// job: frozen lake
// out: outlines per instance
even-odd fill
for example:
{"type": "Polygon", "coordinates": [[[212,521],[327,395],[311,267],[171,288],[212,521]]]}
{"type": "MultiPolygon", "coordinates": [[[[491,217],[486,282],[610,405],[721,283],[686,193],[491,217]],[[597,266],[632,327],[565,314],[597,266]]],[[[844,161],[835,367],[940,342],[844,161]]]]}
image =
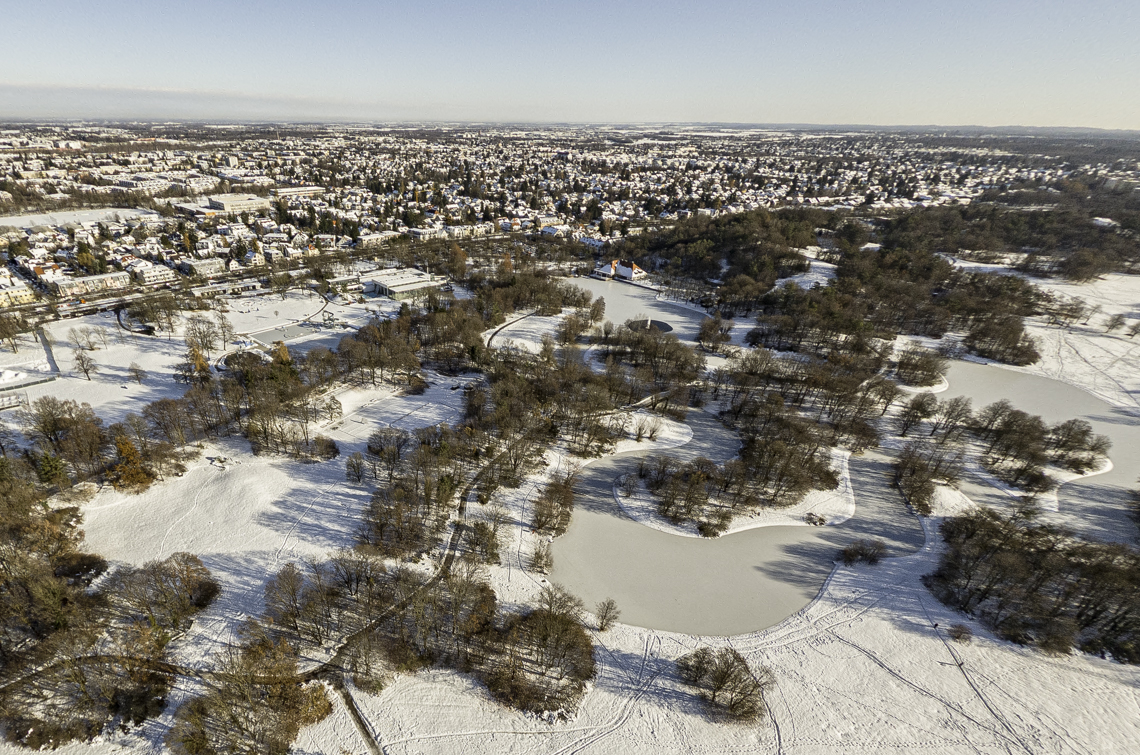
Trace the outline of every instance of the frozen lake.
{"type": "MultiPolygon", "coordinates": [[[[680,537],[646,527],[628,518],[613,501],[612,486],[617,477],[636,470],[639,459],[651,452],[633,452],[594,462],[583,470],[574,517],[568,533],[554,541],[551,580],[566,586],[590,605],[612,596],[623,610],[622,621],[637,626],[692,634],[729,635],[762,629],[778,623],[813,600],[831,570],[837,550],[858,537],[878,537],[887,541],[889,556],[915,551],[923,541],[919,520],[909,514],[898,492],[890,485],[891,457],[874,451],[849,461],[857,508],[854,518],[840,525],[821,528],[776,526],[755,529],[711,540],[680,537]]],[[[950,389],[938,399],[969,395],[976,410],[1005,396],[1023,411],[1041,415],[1049,424],[1075,417],[1085,419],[1113,440],[1113,471],[1067,484],[1059,490],[1060,512],[1045,515],[1101,539],[1128,540],[1135,533],[1126,509],[1129,491],[1140,473],[1140,421],[1068,384],[992,366],[956,361],[949,372],[950,389]]],[[[674,324],[682,338],[690,337],[702,315],[682,307],[652,300],[653,293],[619,283],[575,280],[607,301],[607,318],[617,322],[643,315],[674,324]]],[[[688,422],[695,433],[692,443],[669,452],[684,459],[703,455],[721,462],[735,454],[738,439],[709,414],[691,412],[688,422]]],[[[980,479],[967,476],[960,487],[977,503],[1008,505],[1013,499],[980,479]]]]}
{"type": "MultiPolygon", "coordinates": [[[[621,608],[623,623],[690,634],[721,635],[737,634],[772,626],[812,601],[829,573],[837,550],[856,537],[881,538],[888,542],[890,556],[916,551],[923,541],[919,520],[909,514],[899,494],[889,484],[889,460],[876,453],[850,459],[850,467],[859,504],[854,518],[835,527],[779,526],[764,527],[709,540],[677,536],[646,527],[623,514],[612,497],[612,484],[619,475],[635,471],[640,458],[653,452],[631,452],[595,462],[583,468],[572,523],[567,533],[554,541],[551,580],[567,587],[590,605],[612,596],[621,608]]],[[[687,420],[694,433],[692,442],[667,453],[683,458],[703,456],[722,462],[733,456],[739,446],[735,435],[707,413],[692,412],[687,420]]]]}
{"type": "MultiPolygon", "coordinates": [[[[941,400],[962,394],[972,399],[974,412],[1005,397],[1018,409],[1041,416],[1046,423],[1053,424],[1076,417],[1088,421],[1097,433],[1107,435],[1114,445],[1108,454],[1114,465],[1111,471],[1063,484],[1058,492],[1058,512],[1045,512],[1042,517],[1076,529],[1086,536],[1104,540],[1129,541],[1134,537],[1135,526],[1128,518],[1128,499],[1140,473],[1140,418],[1105,402],[1078,388],[1059,381],[989,365],[954,361],[948,373],[949,389],[937,397],[941,400]]],[[[1011,503],[1011,497],[975,477],[967,476],[959,487],[975,502],[996,506],[1011,503]]]]}

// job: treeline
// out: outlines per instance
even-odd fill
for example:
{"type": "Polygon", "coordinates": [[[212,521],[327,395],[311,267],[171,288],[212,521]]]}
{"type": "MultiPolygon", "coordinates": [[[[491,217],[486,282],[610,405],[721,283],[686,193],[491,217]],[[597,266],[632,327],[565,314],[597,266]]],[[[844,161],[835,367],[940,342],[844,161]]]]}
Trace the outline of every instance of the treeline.
{"type": "Polygon", "coordinates": [[[861,348],[871,338],[890,340],[901,334],[940,338],[952,329],[966,332],[965,346],[982,356],[1016,364],[1033,363],[1038,357],[1033,340],[1025,334],[1022,318],[1039,312],[1042,299],[1037,289],[1021,278],[974,273],[953,268],[946,260],[926,250],[851,249],[840,256],[835,280],[828,286],[803,289],[791,283],[770,291],[760,300],[758,324],[747,336],[749,344],[818,355],[861,348]]]}
{"type": "Polygon", "coordinates": [[[179,707],[165,738],[166,745],[181,755],[207,755],[215,753],[264,753],[268,755],[286,755],[300,728],[319,722],[333,710],[323,683],[305,680],[300,676],[296,649],[287,641],[270,633],[264,624],[250,620],[239,630],[238,641],[218,658],[214,669],[203,677],[205,692],[179,707]]]}
{"type": "Polygon", "coordinates": [[[1127,663],[1140,663],[1140,554],[1128,546],[1081,540],[1064,528],[1034,522],[1030,511],[1004,516],[987,508],[945,521],[940,530],[947,546],[936,571],[925,580],[934,593],[947,605],[972,614],[1006,639],[1065,654],[1074,646],[1086,652],[1107,655],[1127,663]]]}
{"type": "Polygon", "coordinates": [[[908,401],[896,417],[896,426],[900,437],[907,437],[915,430],[918,438],[904,446],[895,463],[895,482],[908,500],[920,513],[929,514],[936,482],[952,483],[957,480],[965,453],[964,443],[968,435],[981,445],[981,464],[998,478],[1031,494],[1043,493],[1054,488],[1057,484],[1045,471],[1050,463],[1081,475],[1101,465],[1111,447],[1110,439],[1095,432],[1086,420],[1072,419],[1049,426],[1040,417],[1015,409],[1008,400],[999,400],[974,414],[969,398],[956,397],[940,402],[932,394],[918,394],[908,401]]]}
{"type": "MultiPolygon", "coordinates": [[[[1028,272],[1059,275],[1075,280],[1087,280],[1109,271],[1132,271],[1140,259],[1140,245],[1134,237],[1091,223],[1097,214],[1084,207],[1066,206],[1044,209],[1012,209],[989,203],[975,203],[970,205],[915,209],[883,223],[880,236],[885,247],[955,255],[985,253],[995,258],[1008,254],[1027,254],[1020,268],[1028,272]]],[[[1133,201],[1131,207],[1117,205],[1107,212],[1110,217],[1135,224],[1140,210],[1133,201]]],[[[1041,204],[1055,205],[1066,193],[1028,192],[1041,204]]],[[[1089,194],[1089,186],[1073,184],[1071,188],[1083,198],[1089,194]]],[[[1003,201],[1014,195],[1003,195],[1003,201]]]]}
{"type": "Polygon", "coordinates": [[[669,230],[624,238],[622,253],[637,260],[649,270],[659,270],[668,275],[707,279],[725,279],[746,276],[764,288],[770,288],[777,278],[807,271],[808,260],[794,250],[815,244],[815,227],[828,224],[834,214],[802,208],[770,212],[762,209],[714,218],[699,215],[679,221],[669,230]]]}
{"type": "Polygon", "coordinates": [[[80,510],[74,506],[45,504],[48,490],[25,459],[2,457],[0,461],[0,726],[8,740],[34,748],[53,747],[74,739],[89,739],[113,728],[133,726],[162,712],[176,669],[169,664],[170,645],[190,626],[195,615],[212,602],[220,588],[198,557],[183,552],[139,567],[123,566],[108,574],[108,563],[96,554],[84,552],[80,510]]]}
{"type": "Polygon", "coordinates": [[[1050,462],[1073,472],[1085,473],[1100,466],[1112,445],[1106,436],[1095,434],[1087,421],[1075,419],[1048,426],[1038,417],[1016,409],[1005,399],[986,407],[977,417],[974,429],[980,440],[989,444],[983,457],[983,464],[1004,480],[1027,490],[1036,490],[1043,485],[1050,485],[1043,478],[1043,466],[1050,462]]]}

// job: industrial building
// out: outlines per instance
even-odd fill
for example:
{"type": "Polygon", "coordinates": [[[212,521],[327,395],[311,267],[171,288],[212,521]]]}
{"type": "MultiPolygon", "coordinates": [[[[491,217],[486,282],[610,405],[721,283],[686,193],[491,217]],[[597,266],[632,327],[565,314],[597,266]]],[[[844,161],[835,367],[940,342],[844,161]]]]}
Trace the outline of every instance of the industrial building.
{"type": "Polygon", "coordinates": [[[406,299],[433,290],[439,290],[445,281],[440,277],[434,276],[414,268],[394,268],[361,275],[361,281],[365,292],[398,300],[406,299]]]}
{"type": "Polygon", "coordinates": [[[207,199],[209,208],[225,213],[235,213],[256,211],[270,208],[270,203],[268,199],[260,196],[249,194],[220,194],[211,196],[207,199]]]}

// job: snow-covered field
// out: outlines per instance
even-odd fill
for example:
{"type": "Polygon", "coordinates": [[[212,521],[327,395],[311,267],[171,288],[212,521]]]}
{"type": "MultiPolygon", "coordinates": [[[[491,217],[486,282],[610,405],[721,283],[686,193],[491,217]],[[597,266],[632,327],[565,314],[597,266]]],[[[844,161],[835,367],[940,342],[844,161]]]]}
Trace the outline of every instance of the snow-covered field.
{"type": "MultiPolygon", "coordinates": [[[[735,752],[826,753],[919,752],[944,753],[1140,753],[1140,669],[1081,655],[1051,656],[1005,642],[937,602],[920,582],[939,557],[938,522],[973,504],[961,491],[942,489],[934,517],[925,521],[926,545],[916,554],[886,560],[876,567],[837,568],[812,603],[774,628],[730,637],[699,637],[619,625],[597,636],[598,676],[573,720],[554,724],[501,707],[469,676],[441,669],[398,678],[379,695],[353,691],[375,739],[385,753],[724,753],[735,752]],[[768,695],[768,718],[755,726],[713,724],[673,671],[673,660],[701,644],[731,645],[755,665],[771,668],[777,682],[768,695]],[[967,645],[950,641],[945,629],[956,622],[968,625],[975,636],[967,645]]],[[[269,573],[287,560],[326,553],[349,543],[368,490],[344,484],[343,459],[315,465],[250,456],[239,441],[208,445],[186,473],[134,498],[106,488],[85,506],[88,543],[110,559],[137,563],[181,550],[196,552],[223,581],[224,592],[178,647],[179,661],[196,665],[228,640],[241,617],[261,611],[261,591],[269,573]]],[[[1140,342],[1102,331],[1103,314],[1088,326],[1063,329],[1032,322],[1029,329],[1042,341],[1042,362],[1021,371],[1063,380],[1126,410],[1140,409],[1140,342]]],[[[353,389],[339,393],[345,416],[326,430],[350,454],[380,422],[409,428],[454,419],[462,409],[462,381],[429,375],[431,386],[423,396],[398,396],[385,389],[353,389]]],[[[111,370],[88,381],[70,374],[69,358],[62,356],[59,379],[37,389],[90,401],[109,422],[152,398],[130,393],[111,370]]],[[[545,579],[525,568],[536,538],[522,526],[512,526],[502,565],[488,570],[503,603],[531,601],[545,579]]],[[[1104,312],[1140,317],[1140,277],[1110,276],[1082,287],[1048,281],[1041,284],[1104,306],[1104,312]]],[[[299,754],[368,752],[338,698],[330,718],[302,731],[294,749],[299,754]]],[[[185,349],[176,339],[163,351],[164,339],[147,339],[143,350],[129,337],[92,353],[96,360],[123,369],[132,360],[162,375],[185,349]]],[[[290,294],[288,316],[267,296],[245,313],[234,302],[229,316],[244,333],[314,315],[322,302],[290,294]]],[[[58,751],[69,754],[162,753],[160,742],[168,714],[143,726],[143,736],[115,734],[92,745],[71,745],[58,751]]],[[[528,502],[547,475],[568,463],[564,455],[550,453],[546,470],[502,497],[517,524],[528,521],[528,502]]],[[[827,505],[843,511],[859,499],[861,482],[844,477],[849,489],[827,505]]],[[[557,322],[523,322],[516,336],[529,344],[557,322]]],[[[660,447],[685,443],[683,427],[665,429],[660,447]]],[[[0,360],[4,369],[23,372],[42,355],[22,362],[0,360]]],[[[628,440],[615,451],[647,448],[628,440]]],[[[174,705],[188,690],[181,686],[171,697],[174,705]]],[[[22,751],[0,743],[0,753],[22,751]]]]}
{"type": "Polygon", "coordinates": [[[574,310],[568,308],[560,315],[551,316],[527,315],[523,317],[514,318],[503,326],[487,331],[484,335],[495,348],[512,348],[534,354],[540,353],[544,337],[556,338],[559,327],[565,315],[574,310]]]}
{"type": "Polygon", "coordinates": [[[52,226],[76,223],[115,221],[123,221],[140,217],[159,218],[158,212],[135,208],[103,208],[105,209],[67,210],[56,212],[8,216],[0,217],[0,227],[31,228],[41,226],[52,226]]]}
{"type": "MultiPolygon", "coordinates": [[[[963,619],[939,604],[918,581],[936,562],[935,548],[930,543],[918,554],[889,560],[879,567],[838,568],[814,603],[771,630],[725,638],[699,638],[620,625],[597,636],[599,675],[573,721],[554,725],[497,706],[480,686],[459,673],[440,671],[401,677],[379,695],[354,694],[383,750],[388,753],[571,753],[715,753],[738,752],[827,753],[917,752],[964,753],[1130,753],[1140,741],[1135,669],[1088,657],[1052,657],[994,639],[981,627],[968,622],[976,635],[969,645],[949,641],[945,629],[963,619]],[[739,726],[710,723],[692,693],[681,685],[673,671],[673,660],[701,644],[734,647],[754,665],[770,667],[778,681],[768,696],[768,720],[758,725],[739,726]]],[[[362,745],[339,704],[330,718],[302,732],[296,748],[299,753],[364,752],[362,745]]]]}
{"type": "MultiPolygon", "coordinates": [[[[1026,320],[1027,332],[1037,340],[1041,358],[1037,363],[1024,367],[1001,366],[1005,368],[1051,378],[1075,386],[1140,417],[1140,336],[1129,338],[1124,328],[1106,334],[1104,325],[1110,316],[1118,314],[1125,316],[1130,324],[1140,318],[1140,276],[1113,273],[1087,283],[1074,283],[1059,279],[1023,276],[1036,285],[1063,298],[1078,298],[1101,309],[1084,324],[1081,320],[1069,326],[1048,325],[1041,317],[1026,320]]],[[[1000,265],[985,265],[954,259],[955,266],[986,272],[1017,274],[1008,267],[1000,265]]]]}
{"type": "Polygon", "coordinates": [[[199,667],[231,640],[235,629],[246,617],[259,615],[263,609],[263,589],[268,576],[290,561],[322,556],[338,548],[350,546],[370,494],[366,488],[345,483],[343,458],[320,463],[303,463],[281,458],[252,456],[245,441],[237,439],[207,444],[182,477],[169,479],[136,496],[105,487],[83,507],[88,546],[113,562],[139,564],[182,551],[197,554],[223,585],[221,596],[194,624],[187,638],[176,644],[178,661],[199,667]]]}
{"type": "Polygon", "coordinates": [[[1081,298],[1091,305],[1100,305],[1103,311],[1091,319],[1087,325],[1077,323],[1069,327],[1050,326],[1038,320],[1028,321],[1028,332],[1038,340],[1041,360],[1036,364],[1016,369],[1069,383],[1133,414],[1140,417],[1140,336],[1129,338],[1123,329],[1111,334],[1105,332],[1104,324],[1110,315],[1123,314],[1130,322],[1140,319],[1140,277],[1112,274],[1086,284],[1077,284],[1056,280],[1032,279],[1035,284],[1061,295],[1081,298]]]}
{"type": "Polygon", "coordinates": [[[140,412],[146,404],[159,399],[180,397],[187,387],[174,381],[174,366],[182,360],[186,350],[185,342],[177,334],[169,339],[165,335],[157,337],[132,334],[120,329],[113,313],[101,313],[78,318],[47,323],[43,328],[51,342],[51,355],[46,353],[42,345],[26,340],[18,355],[7,355],[28,358],[24,364],[10,367],[26,374],[16,385],[36,380],[55,378],[25,389],[29,402],[47,395],[89,403],[106,425],[119,421],[129,412],[140,412]],[[96,363],[97,371],[92,373],[89,380],[75,368],[74,355],[78,345],[72,336],[72,331],[80,332],[93,328],[102,335],[94,337],[95,350],[86,352],[96,363]],[[129,376],[128,367],[137,363],[147,374],[140,384],[129,376]]]}

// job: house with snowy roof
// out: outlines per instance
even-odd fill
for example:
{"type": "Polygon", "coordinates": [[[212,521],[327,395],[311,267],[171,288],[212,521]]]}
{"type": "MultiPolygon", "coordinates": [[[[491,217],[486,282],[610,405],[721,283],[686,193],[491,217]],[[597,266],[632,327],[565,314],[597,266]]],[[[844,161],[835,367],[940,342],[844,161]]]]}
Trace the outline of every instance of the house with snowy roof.
{"type": "Polygon", "coordinates": [[[606,279],[612,279],[616,278],[629,281],[637,281],[646,278],[648,274],[632,261],[622,260],[613,260],[600,263],[591,274],[595,277],[606,279]]]}

